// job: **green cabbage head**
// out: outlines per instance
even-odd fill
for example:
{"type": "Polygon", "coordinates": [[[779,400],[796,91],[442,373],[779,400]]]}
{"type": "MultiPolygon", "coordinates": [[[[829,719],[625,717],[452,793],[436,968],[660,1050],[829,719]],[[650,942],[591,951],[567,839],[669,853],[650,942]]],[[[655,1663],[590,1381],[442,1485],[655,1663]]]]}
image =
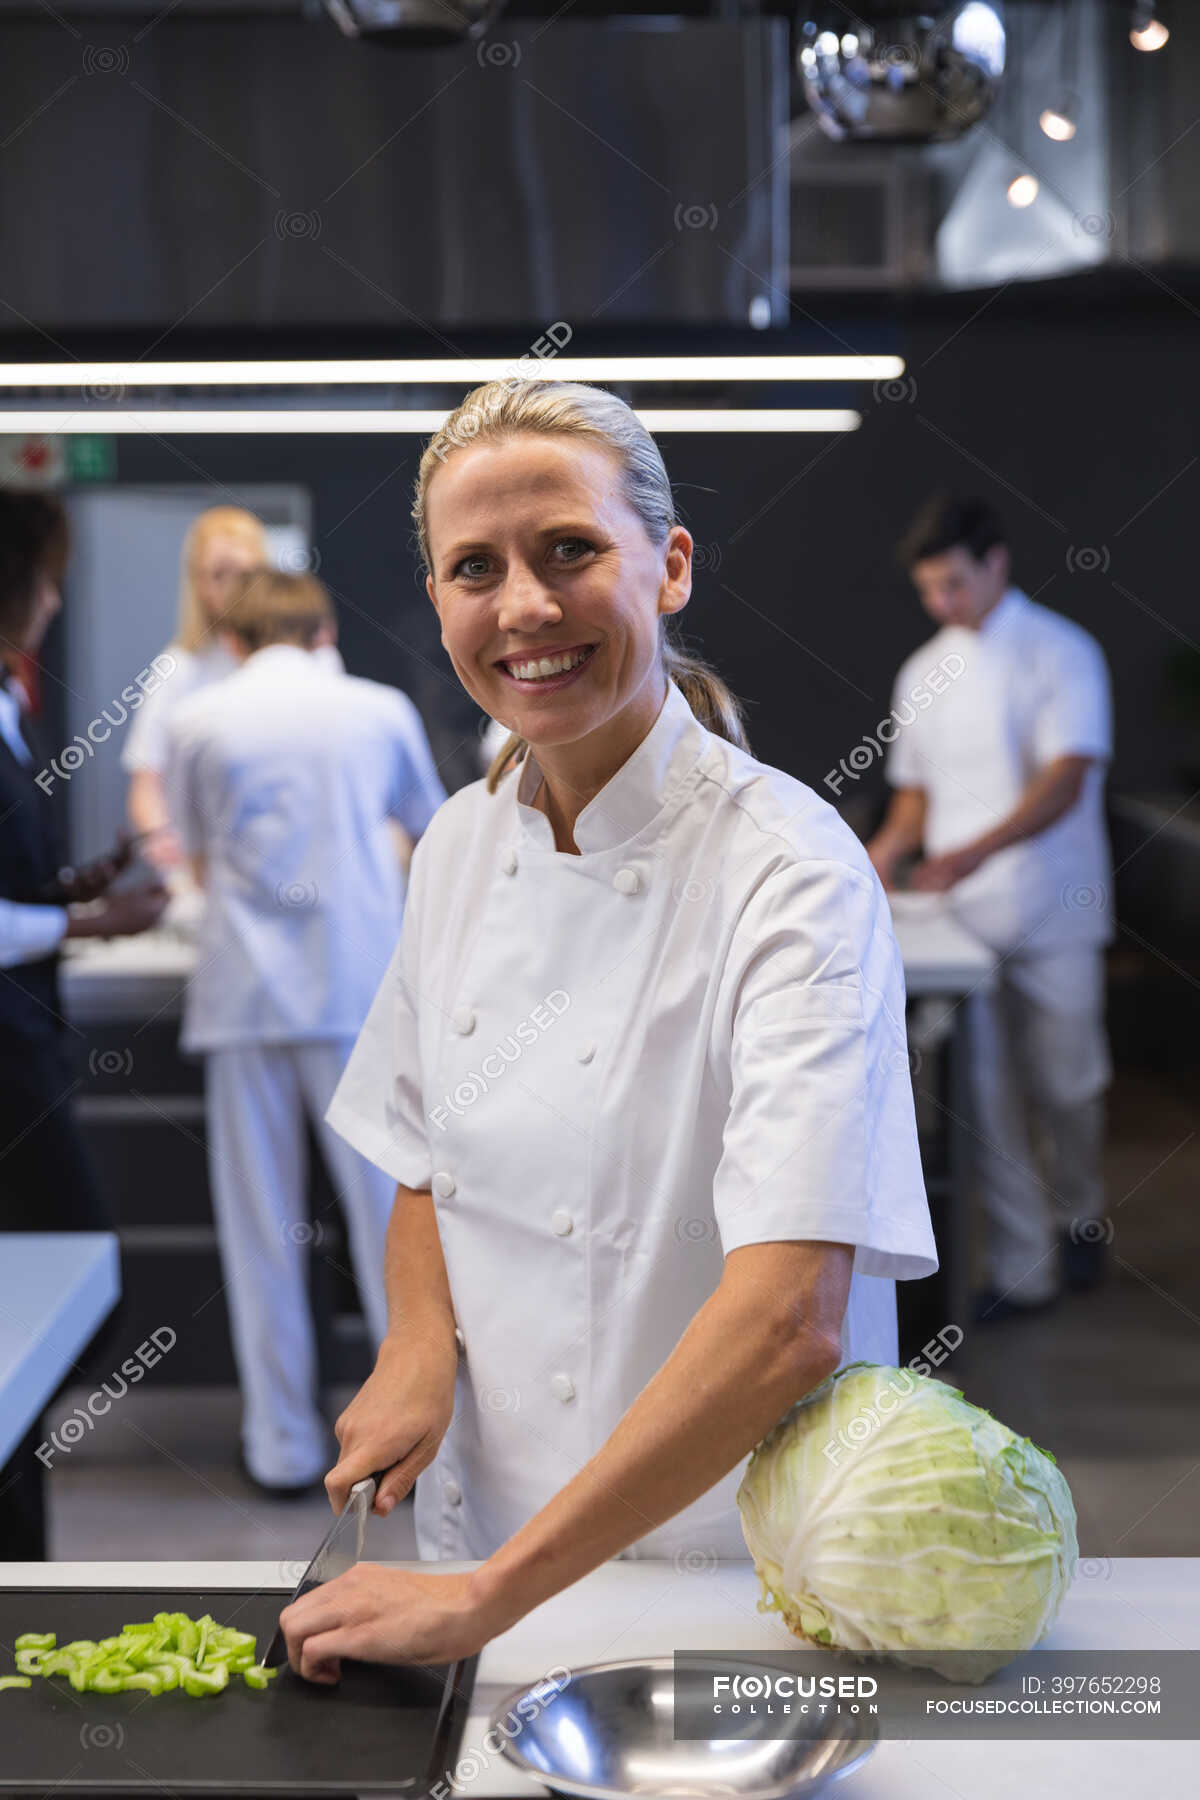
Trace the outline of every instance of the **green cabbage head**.
{"type": "Polygon", "coordinates": [[[759,1611],[778,1610],[793,1633],[811,1643],[934,1669],[950,1680],[979,1681],[1037,1642],[1050,1626],[1073,1577],[1077,1557],[1076,1518],[1070,1490],[1054,1459],[939,1380],[885,1365],[856,1362],[827,1379],[788,1412],[754,1450],[737,1493],[741,1525],[760,1583],[759,1611]]]}

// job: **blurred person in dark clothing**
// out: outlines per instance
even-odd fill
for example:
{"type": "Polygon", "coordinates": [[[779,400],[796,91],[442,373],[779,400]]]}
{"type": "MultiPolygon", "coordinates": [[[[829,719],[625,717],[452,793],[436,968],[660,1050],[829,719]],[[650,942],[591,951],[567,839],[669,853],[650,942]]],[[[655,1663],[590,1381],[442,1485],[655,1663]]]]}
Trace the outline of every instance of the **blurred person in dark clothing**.
{"type": "Polygon", "coordinates": [[[109,857],[77,871],[68,871],[54,801],[36,779],[49,760],[32,721],[18,671],[22,657],[35,655],[61,604],[59,588],[68,554],[67,519],[60,501],[46,494],[0,494],[0,1229],[34,1231],[107,1229],[111,1224],[71,1110],[71,1096],[78,1079],[70,1047],[75,1034],[63,1015],[58,978],[60,946],[65,937],[126,935],[144,930],[156,921],[168,896],[158,885],[111,894],[107,890],[128,855],[109,857]]]}
{"type": "MultiPolygon", "coordinates": [[[[64,1017],[58,982],[59,949],[65,937],[122,935],[142,931],[156,920],[168,896],[158,885],[109,895],[108,888],[128,859],[128,846],[80,870],[68,870],[54,802],[36,776],[48,766],[18,673],[24,658],[35,656],[61,604],[59,588],[68,554],[67,520],[60,501],[47,495],[0,493],[0,1232],[98,1231],[112,1226],[71,1107],[78,1080],[71,1050],[78,1037],[64,1017]]],[[[42,1496],[44,1473],[35,1453],[43,1431],[37,1418],[0,1471],[0,1560],[42,1560],[47,1554],[42,1496]]],[[[102,1356],[119,1330],[120,1303],[89,1346],[102,1356]]],[[[4,1303],[5,1258],[0,1247],[0,1304],[4,1303]]],[[[63,1386],[81,1373],[78,1364],[65,1375],[63,1386]]]]}

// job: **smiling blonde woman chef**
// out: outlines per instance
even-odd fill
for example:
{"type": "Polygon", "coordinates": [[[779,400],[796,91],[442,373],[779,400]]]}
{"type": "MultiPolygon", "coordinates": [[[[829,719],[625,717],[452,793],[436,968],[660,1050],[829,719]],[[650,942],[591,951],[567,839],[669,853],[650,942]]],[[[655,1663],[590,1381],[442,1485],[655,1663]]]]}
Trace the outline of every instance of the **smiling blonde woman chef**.
{"type": "Polygon", "coordinates": [[[356,1479],[387,1468],[376,1509],[387,1513],[419,1474],[414,1512],[421,1559],[483,1559],[475,1571],[438,1574],[361,1565],[283,1609],[291,1666],[309,1680],[336,1680],[341,1657],[435,1663],[468,1653],[611,1556],[746,1556],[734,1495],[747,1454],[791,1404],[846,1360],[897,1358],[894,1279],[926,1276],[937,1267],[920,1165],[905,1039],[903,977],[883,889],[855,836],[810,788],[748,753],[733,698],[709,668],[672,645],[665,628],[690,597],[692,549],[656,445],[624,402],[588,385],[534,382],[476,388],[431,441],[421,460],[414,514],[445,650],[470,696],[514,733],[490,771],[442,805],[414,853],[402,938],[329,1111],[330,1123],[400,1183],[386,1245],[390,1328],[371,1377],[336,1424],[341,1454],[325,1485],[338,1512],[356,1479]],[[570,671],[544,677],[527,661],[588,647],[570,671]]]}

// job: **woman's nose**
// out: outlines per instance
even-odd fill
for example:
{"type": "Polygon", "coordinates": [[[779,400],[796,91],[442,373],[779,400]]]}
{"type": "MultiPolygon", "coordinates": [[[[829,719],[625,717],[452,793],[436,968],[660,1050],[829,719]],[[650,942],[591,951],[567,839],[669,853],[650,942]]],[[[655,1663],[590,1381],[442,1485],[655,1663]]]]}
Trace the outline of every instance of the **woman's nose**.
{"type": "Polygon", "coordinates": [[[498,626],[502,630],[526,630],[548,619],[556,619],[561,616],[561,608],[551,589],[545,586],[532,571],[510,571],[503,585],[499,598],[498,626]]]}

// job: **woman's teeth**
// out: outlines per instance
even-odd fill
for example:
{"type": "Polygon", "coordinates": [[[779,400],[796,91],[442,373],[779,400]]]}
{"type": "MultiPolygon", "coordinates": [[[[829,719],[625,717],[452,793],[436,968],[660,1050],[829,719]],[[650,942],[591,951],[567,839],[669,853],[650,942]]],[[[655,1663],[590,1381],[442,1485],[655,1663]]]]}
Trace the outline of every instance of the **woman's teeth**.
{"type": "Polygon", "coordinates": [[[510,674],[520,680],[534,681],[567,672],[575,667],[591,655],[595,645],[570,654],[518,663],[506,663],[505,667],[510,674]]]}

